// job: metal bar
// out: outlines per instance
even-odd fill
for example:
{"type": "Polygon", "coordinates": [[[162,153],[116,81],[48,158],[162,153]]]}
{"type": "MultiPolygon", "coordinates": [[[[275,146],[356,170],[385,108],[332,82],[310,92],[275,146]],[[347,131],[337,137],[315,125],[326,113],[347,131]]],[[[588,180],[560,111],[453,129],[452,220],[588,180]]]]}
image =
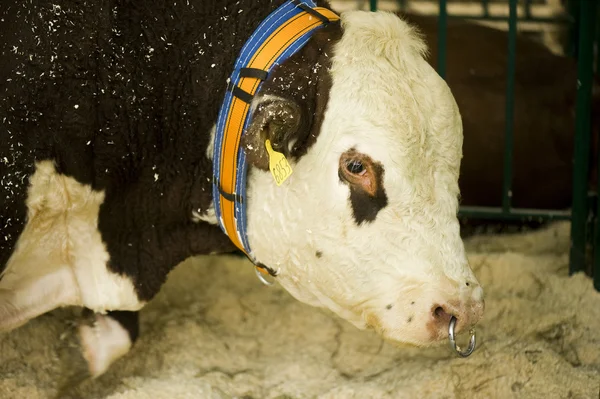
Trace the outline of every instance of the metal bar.
{"type": "Polygon", "coordinates": [[[522,208],[513,208],[508,212],[504,212],[501,207],[462,206],[459,211],[459,216],[466,217],[484,219],[520,220],[524,221],[539,220],[568,220],[572,217],[570,211],[566,210],[546,210],[522,208]]]}
{"type": "MultiPolygon", "coordinates": [[[[595,73],[596,75],[600,75],[600,25],[599,23],[596,27],[596,36],[595,40],[596,54],[596,60],[595,73]]],[[[596,21],[600,21],[600,6],[596,11],[596,21]]]]}
{"type": "Polygon", "coordinates": [[[447,0],[439,0],[438,35],[438,45],[437,72],[444,80],[446,76],[446,72],[447,42],[447,21],[448,17],[447,8],[447,0]]]}
{"type": "MultiPolygon", "coordinates": [[[[592,275],[594,288],[598,291],[600,291],[600,198],[596,198],[596,208],[593,249],[594,248],[593,256],[592,275]]],[[[590,44],[588,51],[591,51],[593,56],[594,47],[596,47],[597,56],[596,61],[596,74],[600,73],[600,26],[595,26],[595,41],[590,44]]],[[[596,1],[595,3],[589,7],[593,8],[589,12],[591,15],[595,14],[596,18],[591,23],[590,30],[594,30],[593,26],[595,21],[600,21],[600,9],[595,9],[596,5],[596,1]]],[[[599,171],[600,171],[600,156],[598,159],[599,171]]],[[[600,182],[600,173],[598,175],[598,182],[600,182]]],[[[596,190],[600,189],[600,185],[598,185],[596,190]]],[[[590,78],[593,79],[593,72],[590,78]]],[[[589,118],[587,123],[590,123],[589,118]]],[[[591,112],[590,108],[587,109],[591,112]]]]}
{"type": "MultiPolygon", "coordinates": [[[[566,50],[566,54],[572,57],[577,57],[578,30],[580,13],[580,0],[571,0],[567,2],[567,8],[569,16],[573,20],[573,24],[569,28],[569,37],[568,46],[566,50]]],[[[589,0],[585,0],[586,3],[589,0]]]]}
{"type": "Polygon", "coordinates": [[[377,5],[378,1],[376,0],[370,0],[370,11],[377,11],[377,5]]]}
{"type": "Polygon", "coordinates": [[[484,18],[488,18],[490,16],[489,7],[489,0],[481,0],[482,5],[483,9],[483,16],[484,18]]]}
{"type": "Polygon", "coordinates": [[[531,1],[533,0],[524,0],[524,9],[525,17],[527,18],[531,18],[532,14],[531,13],[531,1]]]}
{"type": "Polygon", "coordinates": [[[506,94],[505,117],[504,154],[503,166],[504,168],[502,198],[502,206],[504,211],[507,212],[511,209],[512,195],[513,163],[513,148],[514,142],[513,138],[514,122],[514,93],[516,60],[517,12],[517,0],[509,0],[509,18],[508,41],[508,60],[507,73],[506,94]]]}
{"type": "MultiPolygon", "coordinates": [[[[595,14],[596,1],[582,1],[580,5],[579,28],[579,38],[577,52],[578,56],[577,67],[576,127],[574,153],[573,178],[572,218],[571,231],[571,243],[569,273],[572,274],[585,269],[586,229],[589,210],[587,203],[587,184],[588,180],[590,140],[591,135],[590,127],[593,63],[593,42],[595,34],[594,26],[596,13],[595,14]]],[[[600,244],[600,240],[596,240],[595,245],[600,244]]],[[[593,264],[597,265],[596,258],[593,264]]]]}
{"type": "MultiPolygon", "coordinates": [[[[475,20],[479,20],[495,22],[505,22],[509,21],[509,17],[503,16],[491,15],[487,16],[483,15],[459,14],[449,14],[447,18],[456,19],[475,20]]],[[[549,23],[564,24],[573,24],[573,19],[566,17],[537,17],[533,16],[529,18],[525,17],[517,17],[517,22],[549,23]]],[[[424,15],[435,15],[430,13],[424,15]]]]}

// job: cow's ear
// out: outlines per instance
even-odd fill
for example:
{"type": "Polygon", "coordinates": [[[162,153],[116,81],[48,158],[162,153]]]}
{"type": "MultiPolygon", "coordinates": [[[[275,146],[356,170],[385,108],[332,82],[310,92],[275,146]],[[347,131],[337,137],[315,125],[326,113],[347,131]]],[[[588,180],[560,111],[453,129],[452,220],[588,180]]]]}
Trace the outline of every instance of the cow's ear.
{"type": "Polygon", "coordinates": [[[258,100],[258,104],[254,105],[250,123],[241,143],[245,151],[248,162],[257,167],[264,170],[269,170],[268,155],[265,144],[266,140],[270,140],[273,150],[282,153],[290,160],[294,145],[300,138],[305,127],[303,121],[301,107],[295,101],[273,96],[269,96],[258,100]]]}

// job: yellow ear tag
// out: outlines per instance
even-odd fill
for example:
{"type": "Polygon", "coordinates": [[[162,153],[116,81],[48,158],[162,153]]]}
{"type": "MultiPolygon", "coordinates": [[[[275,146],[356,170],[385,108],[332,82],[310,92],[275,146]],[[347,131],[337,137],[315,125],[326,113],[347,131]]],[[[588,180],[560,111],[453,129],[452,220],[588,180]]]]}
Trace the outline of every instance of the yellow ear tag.
{"type": "Polygon", "coordinates": [[[283,154],[274,150],[272,147],[270,140],[266,140],[265,144],[269,157],[269,167],[277,185],[279,186],[293,173],[292,169],[287,160],[283,154]]]}

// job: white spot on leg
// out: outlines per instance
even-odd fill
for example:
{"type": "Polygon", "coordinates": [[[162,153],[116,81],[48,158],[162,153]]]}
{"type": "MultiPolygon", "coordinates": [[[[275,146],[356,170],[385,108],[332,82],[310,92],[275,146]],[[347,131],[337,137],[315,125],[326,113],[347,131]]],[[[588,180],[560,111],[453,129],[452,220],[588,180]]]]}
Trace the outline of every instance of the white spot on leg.
{"type": "Polygon", "coordinates": [[[138,310],[145,304],[138,299],[131,280],[108,270],[107,263],[109,257],[97,227],[99,209],[104,199],[104,193],[95,191],[71,178],[57,173],[51,161],[44,161],[37,164],[35,173],[31,176],[27,201],[28,221],[17,243],[0,281],[0,330],[12,329],[43,313],[62,306],[84,306],[97,312],[104,312],[108,310],[138,310]]]}
{"type": "Polygon", "coordinates": [[[82,353],[88,365],[89,371],[93,378],[97,377],[104,373],[112,363],[123,356],[130,350],[132,343],[128,332],[115,320],[109,316],[105,316],[100,314],[96,314],[93,326],[83,325],[79,326],[79,335],[82,348],[82,353]]]}

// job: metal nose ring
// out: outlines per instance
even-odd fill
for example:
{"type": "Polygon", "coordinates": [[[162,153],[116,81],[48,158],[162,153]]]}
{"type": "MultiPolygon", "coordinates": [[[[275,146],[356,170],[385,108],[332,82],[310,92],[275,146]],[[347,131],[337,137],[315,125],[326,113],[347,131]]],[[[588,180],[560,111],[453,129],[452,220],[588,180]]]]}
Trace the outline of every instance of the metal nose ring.
{"type": "Polygon", "coordinates": [[[455,327],[457,320],[453,315],[450,321],[448,330],[449,334],[449,339],[451,348],[461,357],[466,357],[470,356],[473,352],[475,348],[476,344],[475,330],[472,327],[469,331],[470,337],[469,344],[466,350],[464,351],[456,344],[455,335],[455,327]]]}

